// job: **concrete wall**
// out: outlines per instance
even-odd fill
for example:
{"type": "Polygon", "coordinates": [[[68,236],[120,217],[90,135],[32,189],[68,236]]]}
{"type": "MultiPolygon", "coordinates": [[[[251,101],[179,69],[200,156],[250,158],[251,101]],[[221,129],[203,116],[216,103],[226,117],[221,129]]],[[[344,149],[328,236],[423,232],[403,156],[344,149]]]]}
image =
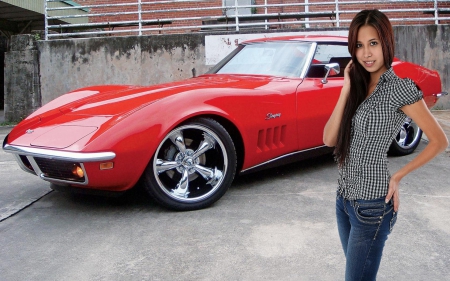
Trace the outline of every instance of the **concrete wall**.
{"type": "MultiPolygon", "coordinates": [[[[437,70],[440,75],[442,83],[442,89],[450,94],[450,26],[448,25],[430,25],[426,26],[394,26],[396,46],[396,56],[400,59],[416,63],[430,69],[437,70]]],[[[450,95],[441,98],[434,108],[437,109],[450,109],[450,95]]]]}
{"type": "Polygon", "coordinates": [[[41,106],[41,96],[39,78],[39,51],[37,50],[36,41],[32,35],[22,35],[20,36],[12,36],[10,45],[11,49],[5,55],[4,95],[4,113],[6,122],[13,122],[22,120],[41,106]]]}
{"type": "Polygon", "coordinates": [[[0,110],[3,110],[4,108],[4,70],[5,54],[7,50],[7,41],[6,37],[4,37],[0,36],[0,110]]]}
{"type": "MultiPolygon", "coordinates": [[[[47,41],[39,41],[36,47],[32,50],[13,50],[7,53],[11,64],[5,67],[5,78],[9,84],[4,88],[9,99],[5,100],[5,121],[17,121],[36,107],[36,102],[46,103],[64,93],[81,87],[100,84],[132,84],[147,85],[184,79],[205,73],[211,66],[206,65],[205,59],[208,46],[205,46],[205,38],[214,34],[190,34],[158,35],[150,36],[110,37],[83,39],[74,39],[47,41]],[[23,84],[29,84],[34,81],[36,71],[40,72],[40,89],[31,87],[22,89],[23,84]],[[30,56],[26,58],[39,64],[38,69],[32,68],[24,69],[25,52],[30,56]],[[14,60],[23,65],[22,70],[16,69],[11,65],[15,65],[14,60]],[[23,97],[28,97],[34,100],[30,103],[24,102],[23,97]],[[42,99],[29,93],[35,93],[42,92],[42,99]],[[19,52],[22,56],[17,56],[14,52],[19,52]],[[36,52],[40,54],[36,59],[36,52]]],[[[395,26],[394,30],[396,38],[396,55],[401,59],[410,61],[439,71],[443,84],[443,90],[450,92],[449,66],[450,62],[449,44],[450,25],[433,26],[395,26]]],[[[450,109],[450,97],[446,96],[435,106],[440,109],[450,109]]],[[[295,30],[275,30],[263,32],[295,32],[295,30]]],[[[326,31],[334,31],[341,32],[346,29],[327,29],[326,31]]],[[[246,35],[259,33],[263,36],[262,32],[247,33],[246,35]]],[[[231,32],[227,35],[236,35],[236,32],[231,32]]],[[[245,31],[240,34],[245,39],[245,31]]],[[[227,34],[217,35],[226,38],[227,34]]],[[[34,63],[28,62],[29,67],[34,63]]]]}
{"type": "Polygon", "coordinates": [[[204,34],[189,34],[187,35],[147,36],[114,37],[47,41],[39,41],[42,100],[44,104],[64,93],[81,87],[102,84],[128,84],[147,85],[178,80],[206,72],[208,68],[205,64],[205,57],[204,34]]]}

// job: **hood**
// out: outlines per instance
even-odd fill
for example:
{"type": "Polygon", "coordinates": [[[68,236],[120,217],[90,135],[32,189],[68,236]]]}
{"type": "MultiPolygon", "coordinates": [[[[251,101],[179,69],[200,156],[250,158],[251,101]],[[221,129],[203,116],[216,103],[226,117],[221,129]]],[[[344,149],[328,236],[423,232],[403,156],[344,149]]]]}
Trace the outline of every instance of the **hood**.
{"type": "Polygon", "coordinates": [[[95,86],[79,89],[64,95],[50,102],[39,109],[16,126],[8,138],[17,145],[54,148],[62,149],[72,146],[83,138],[100,134],[129,115],[148,105],[168,97],[180,94],[196,95],[202,93],[215,93],[235,95],[240,92],[247,93],[256,91],[261,92],[267,92],[264,86],[273,81],[281,82],[291,80],[283,77],[260,76],[224,75],[210,74],[182,81],[144,87],[140,86],[116,85],[95,86]]]}
{"type": "Polygon", "coordinates": [[[285,78],[277,78],[266,76],[254,76],[218,75],[215,74],[211,75],[204,75],[199,77],[177,82],[156,85],[144,87],[138,86],[111,85],[90,87],[77,90],[64,95],[52,101],[39,110],[34,113],[31,117],[38,115],[43,117],[52,109],[57,109],[64,114],[72,114],[88,116],[115,116],[129,113],[163,98],[186,92],[207,90],[230,89],[254,90],[274,80],[282,80],[285,78]]]}

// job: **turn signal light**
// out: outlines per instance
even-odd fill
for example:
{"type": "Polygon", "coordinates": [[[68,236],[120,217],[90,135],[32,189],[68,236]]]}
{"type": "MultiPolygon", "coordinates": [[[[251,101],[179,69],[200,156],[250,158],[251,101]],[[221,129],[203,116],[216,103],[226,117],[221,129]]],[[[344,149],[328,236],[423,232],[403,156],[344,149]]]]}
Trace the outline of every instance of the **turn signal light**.
{"type": "Polygon", "coordinates": [[[100,170],[104,170],[111,169],[114,167],[114,162],[104,162],[106,163],[101,163],[100,166],[100,170]]]}
{"type": "Polygon", "coordinates": [[[84,176],[84,172],[82,168],[78,165],[74,165],[72,169],[72,173],[75,177],[76,176],[80,178],[83,178],[84,176]]]}

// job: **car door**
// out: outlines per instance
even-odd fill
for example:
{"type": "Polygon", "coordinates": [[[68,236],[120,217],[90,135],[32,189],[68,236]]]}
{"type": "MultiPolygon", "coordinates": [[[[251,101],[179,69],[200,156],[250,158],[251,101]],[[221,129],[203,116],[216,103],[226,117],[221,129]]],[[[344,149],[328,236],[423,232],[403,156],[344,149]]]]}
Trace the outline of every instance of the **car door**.
{"type": "Polygon", "coordinates": [[[347,44],[320,43],[317,46],[316,51],[305,78],[301,85],[297,89],[297,122],[298,144],[299,150],[303,150],[324,145],[323,142],[323,129],[338,99],[343,83],[343,73],[346,65],[350,59],[347,44]],[[326,72],[325,65],[334,62],[340,63],[340,73],[336,75],[327,77],[326,82],[324,79],[326,72]]]}

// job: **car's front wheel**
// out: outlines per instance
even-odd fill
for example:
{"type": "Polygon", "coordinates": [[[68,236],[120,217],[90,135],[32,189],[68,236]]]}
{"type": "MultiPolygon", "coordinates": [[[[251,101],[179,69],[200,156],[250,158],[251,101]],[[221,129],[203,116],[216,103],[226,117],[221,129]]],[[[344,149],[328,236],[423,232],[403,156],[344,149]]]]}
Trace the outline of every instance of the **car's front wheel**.
{"type": "Polygon", "coordinates": [[[150,195],[160,204],[171,209],[184,211],[204,208],[214,203],[223,196],[233,181],[236,168],[236,151],[232,140],[226,129],[216,121],[209,118],[198,118],[174,129],[164,138],[157,149],[144,174],[145,186],[150,195]]]}
{"type": "Polygon", "coordinates": [[[412,153],[416,149],[420,142],[422,135],[422,131],[417,125],[411,118],[407,117],[405,120],[405,122],[401,128],[399,133],[393,141],[390,147],[389,152],[390,155],[401,156],[407,155],[412,153]]]}

